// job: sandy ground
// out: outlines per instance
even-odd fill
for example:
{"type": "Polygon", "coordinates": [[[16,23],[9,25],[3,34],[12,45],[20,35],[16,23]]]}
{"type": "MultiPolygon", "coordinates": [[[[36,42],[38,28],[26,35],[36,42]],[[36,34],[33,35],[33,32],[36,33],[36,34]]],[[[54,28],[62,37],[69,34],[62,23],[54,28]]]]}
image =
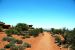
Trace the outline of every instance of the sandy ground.
{"type": "MultiPolygon", "coordinates": [[[[51,35],[50,33],[46,32],[44,32],[44,36],[40,36],[38,40],[38,37],[36,41],[35,39],[33,43],[32,44],[31,42],[32,46],[33,47],[25,49],[28,50],[60,50],[60,47],[59,47],[54,43],[54,39],[51,35]]],[[[63,48],[61,50],[68,50],[64,48],[63,48]]]]}
{"type": "MultiPolygon", "coordinates": [[[[54,43],[55,41],[53,37],[52,37],[50,33],[46,32],[42,33],[45,35],[40,34],[38,37],[34,37],[23,39],[22,38],[22,36],[15,35],[11,35],[15,38],[20,40],[24,40],[22,41],[26,42],[30,43],[32,47],[30,48],[25,49],[28,50],[59,50],[61,49],[54,43]]],[[[2,38],[6,36],[6,34],[2,32],[2,34],[0,31],[0,48],[1,48],[5,47],[3,46],[9,43],[5,41],[2,41],[2,38]]],[[[61,50],[68,50],[64,48],[63,48],[61,50]]]]}
{"type": "Polygon", "coordinates": [[[0,48],[4,48],[5,45],[9,43],[7,41],[3,41],[2,39],[7,36],[6,35],[4,32],[0,32],[0,48]]]}

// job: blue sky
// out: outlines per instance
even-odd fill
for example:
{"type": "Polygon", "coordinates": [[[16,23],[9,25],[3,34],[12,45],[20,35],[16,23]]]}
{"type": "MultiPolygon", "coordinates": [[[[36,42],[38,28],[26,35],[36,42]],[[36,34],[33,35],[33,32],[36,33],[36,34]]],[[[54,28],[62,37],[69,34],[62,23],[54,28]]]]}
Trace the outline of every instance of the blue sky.
{"type": "Polygon", "coordinates": [[[61,28],[65,27],[71,29],[75,27],[75,1],[73,0],[0,0],[0,20],[6,23],[7,24],[15,25],[20,22],[22,23],[33,24],[35,28],[36,27],[50,28],[54,28],[52,27],[57,28],[61,28]]]}

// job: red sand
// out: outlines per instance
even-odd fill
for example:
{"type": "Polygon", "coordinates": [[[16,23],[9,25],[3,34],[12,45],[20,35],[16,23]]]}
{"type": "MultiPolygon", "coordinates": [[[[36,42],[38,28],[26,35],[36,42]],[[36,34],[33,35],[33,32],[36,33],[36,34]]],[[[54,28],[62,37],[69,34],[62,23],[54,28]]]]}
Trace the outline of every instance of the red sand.
{"type": "MultiPolygon", "coordinates": [[[[44,32],[44,36],[40,34],[38,37],[34,37],[23,39],[22,38],[22,36],[15,35],[11,35],[15,38],[18,39],[25,41],[23,42],[27,42],[30,43],[32,47],[30,48],[25,49],[28,50],[60,50],[60,48],[54,43],[55,41],[53,37],[52,37],[50,33],[46,32],[44,32]]],[[[6,42],[2,41],[2,38],[6,36],[6,34],[2,32],[2,34],[0,31],[0,48],[3,48],[4,46],[5,45],[9,42],[6,42]]],[[[68,49],[62,48],[62,50],[66,50],[68,49]]]]}
{"type": "MultiPolygon", "coordinates": [[[[34,38],[37,40],[33,40],[32,44],[31,42],[32,47],[30,48],[25,49],[27,50],[59,50],[61,49],[54,43],[55,41],[53,37],[52,37],[50,33],[46,32],[44,32],[44,36],[41,36],[37,38],[34,38]]],[[[68,50],[64,48],[63,48],[61,50],[68,50]]],[[[29,39],[28,42],[30,42],[29,39]]]]}
{"type": "Polygon", "coordinates": [[[9,43],[7,41],[3,41],[2,39],[7,36],[6,35],[4,32],[0,32],[0,48],[4,48],[5,45],[9,43]]]}

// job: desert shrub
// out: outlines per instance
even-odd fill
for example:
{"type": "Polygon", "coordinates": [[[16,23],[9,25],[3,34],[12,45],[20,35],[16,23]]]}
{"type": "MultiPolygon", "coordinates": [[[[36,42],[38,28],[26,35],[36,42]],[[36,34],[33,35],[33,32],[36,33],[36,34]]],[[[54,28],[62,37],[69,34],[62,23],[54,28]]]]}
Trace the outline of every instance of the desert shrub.
{"type": "Polygon", "coordinates": [[[1,48],[0,50],[7,50],[5,48],[1,48]]]}
{"type": "Polygon", "coordinates": [[[3,41],[6,41],[10,42],[11,41],[15,41],[16,39],[12,37],[5,37],[4,36],[3,41]]]}
{"type": "Polygon", "coordinates": [[[15,27],[19,32],[22,31],[28,31],[29,28],[27,24],[23,23],[18,23],[15,27]]]}
{"type": "Polygon", "coordinates": [[[12,30],[10,28],[9,30],[5,30],[5,33],[8,35],[6,36],[11,36],[12,32],[12,30]]]}
{"type": "Polygon", "coordinates": [[[23,44],[22,43],[24,42],[21,40],[19,40],[12,37],[5,37],[4,36],[3,41],[7,41],[11,43],[23,44]]]}
{"type": "Polygon", "coordinates": [[[22,40],[18,40],[17,38],[16,43],[18,44],[22,44],[24,42],[22,40]]]}
{"type": "Polygon", "coordinates": [[[10,49],[11,50],[24,50],[26,48],[21,45],[19,46],[13,45],[15,46],[11,46],[10,49]]]}
{"type": "MultiPolygon", "coordinates": [[[[65,47],[69,47],[70,46],[72,50],[75,50],[75,27],[73,30],[65,29],[66,28],[60,29],[56,29],[52,28],[51,31],[53,34],[57,34],[60,33],[64,38],[64,43],[63,41],[64,46],[66,44],[68,45],[65,47]]],[[[60,42],[61,41],[57,36],[56,40],[60,42]]]]}
{"type": "Polygon", "coordinates": [[[17,47],[19,48],[17,49],[21,50],[24,50],[25,48],[25,47],[21,45],[17,47]]]}
{"type": "Polygon", "coordinates": [[[35,37],[39,35],[40,32],[39,29],[32,29],[34,30],[30,30],[29,33],[30,35],[35,37]]]}
{"type": "Polygon", "coordinates": [[[16,44],[10,43],[4,46],[6,47],[3,48],[9,48],[14,45],[16,44]]]}
{"type": "Polygon", "coordinates": [[[4,32],[8,35],[6,36],[11,36],[11,34],[19,34],[19,32],[15,29],[10,29],[8,30],[7,30],[4,32]]]}
{"type": "Polygon", "coordinates": [[[3,41],[7,41],[7,39],[9,38],[5,37],[4,36],[3,41]]]}
{"type": "Polygon", "coordinates": [[[25,42],[21,45],[27,48],[30,48],[31,46],[31,44],[25,42]]]}
{"type": "Polygon", "coordinates": [[[69,32],[67,32],[65,36],[64,36],[66,40],[66,43],[71,44],[75,44],[75,33],[71,31],[69,32]]]}
{"type": "Polygon", "coordinates": [[[11,50],[18,50],[18,46],[14,45],[15,46],[11,46],[10,49],[11,50]]]}
{"type": "Polygon", "coordinates": [[[59,34],[59,32],[62,36],[66,30],[65,28],[61,29],[57,29],[51,28],[50,31],[53,35],[55,34],[59,34]]]}
{"type": "Polygon", "coordinates": [[[75,50],[75,45],[69,45],[68,49],[69,47],[69,50],[75,50]]]}
{"type": "Polygon", "coordinates": [[[57,44],[61,45],[61,38],[58,36],[55,37],[56,43],[59,43],[57,44]]]}
{"type": "Polygon", "coordinates": [[[25,39],[26,38],[30,38],[30,35],[28,34],[26,34],[21,38],[25,39]]]}
{"type": "Polygon", "coordinates": [[[43,29],[41,28],[39,28],[39,32],[42,33],[43,33],[43,29]]]}
{"type": "Polygon", "coordinates": [[[5,41],[9,41],[9,42],[15,39],[12,37],[4,37],[3,40],[5,41]]]}
{"type": "Polygon", "coordinates": [[[15,29],[12,29],[12,34],[17,34],[18,36],[19,32],[15,29]]]}

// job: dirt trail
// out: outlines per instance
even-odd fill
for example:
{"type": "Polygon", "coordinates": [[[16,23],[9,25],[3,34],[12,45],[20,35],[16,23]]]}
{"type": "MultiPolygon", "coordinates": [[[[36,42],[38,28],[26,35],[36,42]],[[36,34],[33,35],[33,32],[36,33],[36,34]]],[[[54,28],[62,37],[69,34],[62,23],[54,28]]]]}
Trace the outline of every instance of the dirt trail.
{"type": "MultiPolygon", "coordinates": [[[[60,50],[60,48],[54,43],[54,39],[51,35],[50,33],[46,32],[44,32],[44,36],[40,37],[40,41],[39,39],[36,43],[36,40],[33,45],[32,43],[32,47],[29,49],[25,49],[28,50],[60,50]]],[[[66,49],[61,49],[64,50],[66,49]]]]}
{"type": "MultiPolygon", "coordinates": [[[[38,37],[34,37],[23,39],[22,38],[22,36],[13,35],[14,38],[19,39],[25,41],[23,42],[27,42],[30,43],[32,47],[31,48],[27,48],[24,50],[59,50],[61,49],[54,43],[55,41],[53,37],[52,37],[50,33],[46,32],[42,33],[45,35],[40,34],[38,37]]],[[[3,31],[2,34],[0,31],[0,48],[2,48],[7,44],[9,43],[5,41],[2,41],[3,37],[7,36],[6,35],[3,31]]],[[[63,48],[61,50],[68,50],[64,48],[63,48]]]]}

